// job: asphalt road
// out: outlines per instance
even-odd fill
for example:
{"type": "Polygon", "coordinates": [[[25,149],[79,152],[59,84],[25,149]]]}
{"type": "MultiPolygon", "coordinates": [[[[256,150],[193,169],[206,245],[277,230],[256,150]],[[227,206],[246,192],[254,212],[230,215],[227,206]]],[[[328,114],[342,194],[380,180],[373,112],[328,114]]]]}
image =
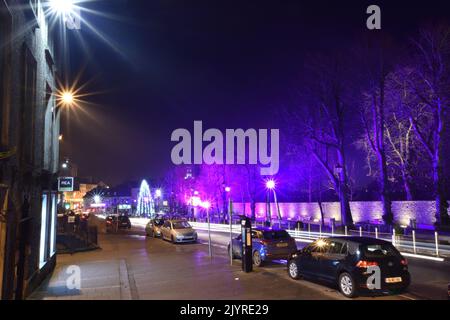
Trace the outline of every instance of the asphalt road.
{"type": "MultiPolygon", "coordinates": [[[[450,283],[450,261],[438,262],[413,258],[408,258],[409,268],[412,278],[412,283],[407,293],[394,296],[368,297],[359,297],[365,299],[369,298],[378,299],[406,299],[410,300],[423,299],[447,299],[447,284],[450,283]]],[[[215,248],[214,253],[217,254],[227,255],[226,250],[229,240],[229,234],[219,233],[211,233],[213,246],[215,248]]],[[[280,261],[260,269],[265,269],[276,274],[281,277],[286,277],[289,281],[296,282],[290,279],[286,273],[286,267],[284,263],[280,261]]],[[[208,242],[208,235],[206,231],[198,231],[200,242],[207,246],[208,242]]],[[[330,287],[326,289],[328,293],[332,293],[333,298],[339,299],[340,294],[330,287]]],[[[320,290],[327,286],[324,284],[314,284],[316,289],[320,290]]],[[[302,248],[307,243],[297,242],[298,248],[302,248]]]]}
{"type": "MultiPolygon", "coordinates": [[[[297,281],[290,279],[287,274],[285,262],[281,261],[270,263],[260,268],[255,268],[255,272],[249,275],[240,271],[240,260],[234,260],[231,270],[234,278],[244,278],[249,280],[244,291],[263,291],[258,294],[258,298],[297,299],[345,299],[334,287],[326,284],[302,280],[297,281]],[[275,296],[268,292],[277,292],[275,296]],[[267,293],[263,292],[267,289],[267,293]]],[[[432,299],[447,299],[447,285],[450,281],[450,261],[440,262],[409,258],[409,266],[412,277],[412,283],[407,293],[396,295],[370,295],[356,298],[359,299],[378,299],[401,300],[432,299]]],[[[147,243],[161,251],[160,259],[164,259],[175,251],[175,255],[181,251],[183,255],[205,255],[208,251],[208,235],[206,231],[198,231],[199,237],[199,244],[192,244],[174,245],[160,239],[152,239],[146,238],[147,243]]],[[[212,250],[215,261],[228,267],[230,262],[227,252],[227,246],[229,242],[229,233],[212,232],[212,250]]],[[[134,227],[131,233],[144,234],[142,227],[134,227]]],[[[298,247],[301,248],[305,243],[298,242],[298,247]]]]}
{"type": "MultiPolygon", "coordinates": [[[[127,279],[126,284],[132,299],[151,299],[206,300],[210,299],[225,300],[254,300],[275,299],[346,300],[334,287],[325,284],[303,280],[295,281],[288,277],[285,264],[280,261],[267,264],[251,273],[242,273],[240,260],[234,260],[231,266],[226,249],[229,241],[229,233],[212,233],[212,259],[208,255],[207,231],[199,231],[199,242],[192,244],[173,244],[169,242],[145,236],[143,226],[135,226],[130,230],[112,234],[99,233],[99,243],[101,250],[79,253],[72,255],[58,255],[57,269],[61,270],[70,265],[79,265],[86,277],[81,294],[69,297],[75,299],[121,299],[127,290],[122,292],[123,276],[127,279]],[[118,283],[118,271],[120,275],[120,287],[118,283]],[[117,265],[121,266],[120,270],[115,270],[117,265]]],[[[410,259],[410,268],[412,275],[412,284],[409,292],[399,295],[362,296],[356,299],[380,300],[446,299],[446,287],[450,277],[450,270],[448,261],[443,263],[410,259]]],[[[61,285],[58,281],[66,276],[62,271],[60,275],[55,275],[55,285],[61,285]]],[[[43,297],[49,297],[48,289],[43,297]]],[[[56,299],[67,299],[64,295],[56,299]]],[[[299,247],[305,244],[298,243],[299,247]]]]}

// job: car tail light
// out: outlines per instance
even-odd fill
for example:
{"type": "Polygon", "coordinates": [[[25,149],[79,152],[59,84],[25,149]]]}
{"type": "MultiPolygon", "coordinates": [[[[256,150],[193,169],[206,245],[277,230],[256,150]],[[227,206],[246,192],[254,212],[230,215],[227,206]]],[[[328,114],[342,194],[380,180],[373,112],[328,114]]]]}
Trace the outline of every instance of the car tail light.
{"type": "Polygon", "coordinates": [[[407,259],[403,259],[402,258],[401,263],[403,266],[407,266],[408,264],[408,263],[407,259]]]}
{"type": "Polygon", "coordinates": [[[361,260],[356,264],[357,267],[362,268],[366,268],[371,267],[378,266],[378,263],[373,261],[369,261],[361,260]]]}

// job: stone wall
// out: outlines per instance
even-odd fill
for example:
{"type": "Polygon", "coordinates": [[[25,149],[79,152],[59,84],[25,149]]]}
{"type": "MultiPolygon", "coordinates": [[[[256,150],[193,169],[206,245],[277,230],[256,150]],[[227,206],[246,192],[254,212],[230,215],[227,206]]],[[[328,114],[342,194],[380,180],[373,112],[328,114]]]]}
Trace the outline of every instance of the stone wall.
{"type": "MultiPolygon", "coordinates": [[[[392,205],[395,221],[402,225],[409,225],[411,219],[416,219],[417,225],[422,227],[433,226],[435,219],[435,201],[394,201],[392,205]]],[[[320,208],[318,203],[279,203],[281,218],[291,220],[302,220],[321,221],[320,208]]],[[[378,201],[373,201],[359,202],[358,201],[350,203],[353,218],[355,222],[382,220],[382,204],[378,201]]],[[[329,222],[332,217],[339,223],[340,219],[340,206],[338,202],[324,202],[322,205],[325,222],[329,222]]],[[[234,203],[233,208],[236,213],[250,215],[251,211],[250,203],[234,203]]],[[[256,203],[256,213],[257,219],[264,219],[266,211],[266,203],[256,203]]],[[[271,202],[271,214],[273,218],[277,218],[277,209],[275,204],[271,202]]]]}

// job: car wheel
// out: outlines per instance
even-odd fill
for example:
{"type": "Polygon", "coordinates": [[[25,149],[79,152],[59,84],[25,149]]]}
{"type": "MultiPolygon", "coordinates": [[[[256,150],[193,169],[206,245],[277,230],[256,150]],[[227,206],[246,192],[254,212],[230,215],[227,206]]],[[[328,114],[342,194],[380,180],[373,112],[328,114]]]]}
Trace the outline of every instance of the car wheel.
{"type": "Polygon", "coordinates": [[[340,274],[338,282],[338,286],[340,291],[345,297],[350,298],[355,297],[356,295],[356,285],[354,281],[352,276],[348,273],[344,272],[340,274]]]}
{"type": "Polygon", "coordinates": [[[294,260],[290,260],[288,263],[288,273],[291,278],[296,280],[300,279],[300,274],[299,269],[297,264],[294,260]]]}
{"type": "Polygon", "coordinates": [[[256,267],[260,267],[263,263],[262,258],[261,260],[261,256],[259,252],[260,251],[255,251],[253,254],[253,263],[256,267]]]}

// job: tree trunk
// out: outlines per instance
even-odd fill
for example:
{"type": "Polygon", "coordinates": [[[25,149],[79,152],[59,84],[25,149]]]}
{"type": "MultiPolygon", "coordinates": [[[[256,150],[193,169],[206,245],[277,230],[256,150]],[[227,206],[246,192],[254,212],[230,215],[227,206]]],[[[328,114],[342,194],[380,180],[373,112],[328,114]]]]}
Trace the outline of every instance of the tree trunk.
{"type": "Polygon", "coordinates": [[[437,114],[438,124],[438,128],[435,134],[435,150],[433,162],[433,174],[435,190],[436,208],[436,227],[450,227],[450,219],[447,211],[448,205],[446,198],[444,180],[444,170],[442,162],[443,156],[443,139],[442,139],[444,132],[444,111],[442,105],[438,102],[437,114]]]}
{"type": "Polygon", "coordinates": [[[256,220],[256,204],[254,199],[252,197],[251,202],[251,219],[254,223],[256,220]]]}
{"type": "Polygon", "coordinates": [[[340,204],[342,225],[350,227],[354,225],[353,221],[350,207],[348,181],[343,147],[341,147],[341,150],[338,150],[338,156],[339,162],[342,168],[341,172],[338,178],[339,179],[338,184],[338,191],[340,204]]]}
{"type": "Polygon", "coordinates": [[[413,201],[412,189],[410,183],[408,175],[405,168],[401,168],[402,173],[403,185],[406,196],[406,201],[413,201]]]}
{"type": "Polygon", "coordinates": [[[392,202],[391,201],[390,196],[388,192],[388,176],[387,172],[386,159],[384,151],[378,153],[379,158],[380,176],[379,178],[380,182],[380,199],[382,203],[383,211],[383,215],[382,217],[385,224],[390,226],[394,223],[394,219],[391,207],[392,202]]]}

